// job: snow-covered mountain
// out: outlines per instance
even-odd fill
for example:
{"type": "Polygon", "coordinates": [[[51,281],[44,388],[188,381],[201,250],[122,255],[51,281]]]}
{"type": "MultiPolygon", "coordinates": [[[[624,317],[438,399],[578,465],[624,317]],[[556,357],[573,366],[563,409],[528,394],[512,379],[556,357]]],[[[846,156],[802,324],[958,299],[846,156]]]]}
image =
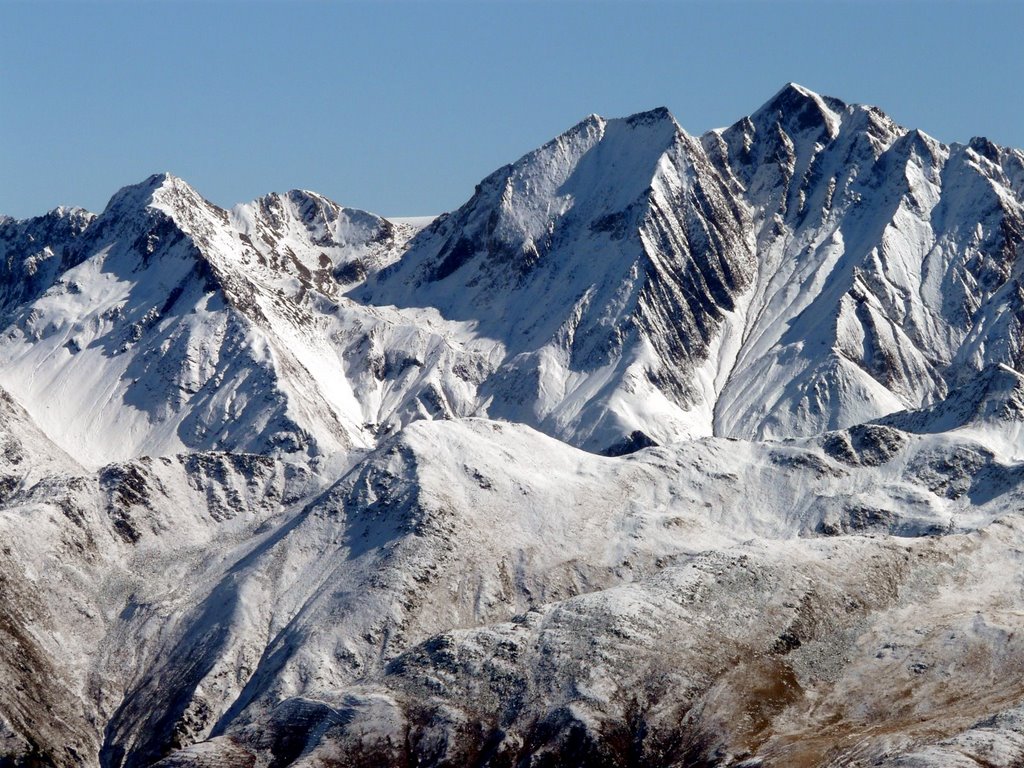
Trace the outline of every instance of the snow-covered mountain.
{"type": "Polygon", "coordinates": [[[435,307],[446,319],[470,321],[476,334],[502,342],[502,364],[480,385],[491,415],[534,424],[553,435],[593,450],[609,449],[638,431],[659,441],[710,432],[720,358],[734,354],[727,344],[740,297],[756,273],[748,209],[708,160],[699,142],[686,134],[663,108],[616,121],[592,116],[547,145],[485,179],[467,204],[417,237],[405,257],[354,294],[375,303],[435,307]]]}
{"type": "MultiPolygon", "coordinates": [[[[165,173],[118,192],[102,214],[90,220],[78,212],[56,212],[45,218],[68,217],[74,238],[60,247],[64,272],[48,277],[46,291],[35,290],[14,310],[2,344],[0,381],[58,444],[87,464],[188,450],[221,449],[252,452],[327,455],[362,444],[360,418],[352,419],[352,396],[333,347],[315,321],[324,303],[331,303],[339,285],[335,275],[373,258],[393,237],[395,228],[383,219],[358,211],[344,210],[318,196],[299,192],[267,197],[229,213],[208,203],[185,183],[165,173]],[[90,221],[83,232],[74,223],[90,221]]],[[[37,256],[7,251],[12,275],[33,269],[37,256]]],[[[37,220],[15,225],[29,230],[37,220]]]]}
{"type": "Polygon", "coordinates": [[[532,424],[548,433],[594,451],[627,446],[635,433],[645,443],[709,434],[753,438],[808,435],[931,403],[988,364],[1021,365],[1022,284],[1019,255],[1024,241],[1024,154],[978,139],[952,147],[896,125],[874,107],[849,106],[790,84],[753,115],[697,141],[687,136],[664,109],[612,122],[591,117],[541,149],[487,178],[469,203],[416,238],[406,256],[353,294],[375,303],[436,308],[447,319],[473,322],[476,334],[502,341],[505,359],[481,387],[492,415],[532,424]]]}
{"type": "Polygon", "coordinates": [[[610,453],[697,436],[773,437],[814,434],[934,403],[988,365],[1021,366],[1020,327],[1024,304],[1018,256],[1024,237],[1024,154],[978,139],[951,147],[896,125],[876,108],[846,105],[790,84],[749,118],[695,140],[664,109],[611,121],[593,115],[548,144],[486,178],[466,205],[411,237],[415,228],[339,206],[313,193],[294,191],[222,211],[173,176],[158,176],[118,193],[100,217],[65,210],[3,227],[14,335],[2,344],[3,384],[66,450],[94,462],[143,454],[214,448],[323,454],[371,448],[381,436],[421,418],[481,415],[521,422],[588,450],[610,453]],[[116,451],[101,443],[111,431],[119,433],[116,451]]]}
{"type": "Polygon", "coordinates": [[[1019,257],[1024,239],[1024,154],[976,138],[968,145],[944,145],[918,131],[903,130],[875,108],[845,105],[790,85],[748,119],[703,138],[706,148],[743,187],[756,217],[760,275],[748,307],[743,346],[717,407],[716,432],[738,436],[771,437],[811,433],[934,402],[988,364],[1003,363],[1020,368],[1021,273],[1019,257]]]}
{"type": "Polygon", "coordinates": [[[0,766],[136,766],[430,765],[513,766],[1013,766],[1024,760],[1021,555],[1024,532],[1024,153],[977,139],[951,146],[896,124],[876,108],[847,104],[791,84],[734,126],[693,137],[663,108],[616,120],[593,116],[482,181],[464,207],[433,219],[386,219],[302,190],[270,195],[225,211],[168,173],[118,191],[100,215],[64,208],[24,222],[0,217],[0,766]]]}

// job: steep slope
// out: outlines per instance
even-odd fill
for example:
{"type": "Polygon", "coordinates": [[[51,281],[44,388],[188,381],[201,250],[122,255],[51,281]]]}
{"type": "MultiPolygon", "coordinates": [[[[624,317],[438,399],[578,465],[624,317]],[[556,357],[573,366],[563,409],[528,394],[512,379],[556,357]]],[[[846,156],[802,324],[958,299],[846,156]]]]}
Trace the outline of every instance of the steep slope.
{"type": "Polygon", "coordinates": [[[1019,589],[1003,595],[1007,571],[1019,571],[1021,532],[1017,518],[977,534],[933,539],[874,541],[864,538],[788,542],[771,548],[756,542],[696,556],[629,584],[552,603],[486,628],[456,628],[426,640],[395,659],[381,676],[337,693],[287,699],[258,722],[166,758],[161,767],[259,764],[263,761],[348,766],[374,765],[727,766],[1012,765],[1021,758],[1020,678],[1010,672],[1021,663],[1019,589]]]}
{"type": "Polygon", "coordinates": [[[485,179],[465,207],[437,221],[416,238],[401,261],[375,275],[352,295],[376,304],[436,308],[445,319],[471,322],[474,334],[501,342],[501,361],[479,388],[491,415],[536,425],[550,434],[593,450],[607,449],[639,430],[659,441],[683,435],[710,434],[718,356],[731,354],[721,347],[722,329],[735,316],[737,296],[748,286],[755,269],[744,209],[703,155],[700,144],[684,132],[666,110],[657,110],[616,121],[592,116],[547,145],[485,179]]]}
{"type": "Polygon", "coordinates": [[[981,140],[948,146],[897,125],[877,109],[843,103],[790,84],[749,117],[696,141],[663,109],[615,121],[592,116],[548,144],[486,178],[464,207],[435,221],[406,243],[415,228],[337,205],[310,191],[272,195],[225,212],[207,203],[180,181],[161,176],[120,195],[95,223],[82,212],[56,212],[45,222],[4,223],[10,268],[41,275],[12,294],[16,326],[0,353],[11,374],[1,380],[67,450],[105,459],[210,447],[333,455],[364,447],[418,419],[483,415],[526,423],[587,450],[610,453],[707,434],[760,438],[810,435],[929,405],[991,364],[1020,368],[1024,300],[1019,253],[1024,241],[1024,155],[981,140]],[[193,259],[207,270],[172,322],[156,321],[193,259]],[[137,435],[113,453],[92,438],[106,422],[137,435]],[[121,294],[97,305],[96,271],[116,275],[121,294]],[[131,379],[119,389],[65,385],[87,369],[107,381],[131,379]],[[36,407],[38,392],[52,384],[72,409],[36,407]],[[76,416],[104,399],[131,406],[106,415],[76,416]],[[130,373],[94,351],[100,337],[105,348],[138,365],[130,373]],[[163,391],[178,386],[180,402],[150,404],[147,391],[163,391]],[[102,327],[84,332],[72,325],[91,312],[102,327]],[[206,384],[244,377],[250,382],[236,391],[206,384]],[[223,300],[197,314],[194,302],[207,295],[223,300]],[[220,351],[203,357],[194,350],[198,339],[220,351]],[[107,322],[118,311],[132,316],[123,328],[107,322]],[[174,369],[157,374],[144,355],[174,369]],[[145,283],[154,296],[127,287],[145,283]]]}
{"type": "MultiPolygon", "coordinates": [[[[627,460],[594,457],[520,426],[477,420],[417,423],[389,441],[328,492],[226,557],[189,595],[195,606],[180,622],[109,721],[105,751],[112,765],[143,765],[165,753],[174,738],[197,739],[242,730],[274,710],[278,703],[296,695],[330,702],[360,681],[376,681],[407,650],[437,633],[504,621],[565,599],[656,578],[664,569],[749,541],[788,541],[800,536],[890,533],[910,537],[976,529],[1021,503],[1021,467],[967,440],[952,442],[880,428],[787,447],[709,439],[641,453],[627,460]]],[[[283,727],[300,739],[313,738],[318,726],[300,721],[267,726],[271,735],[283,727]]],[[[177,603],[183,598],[172,593],[163,599],[177,603]]]]}
{"type": "Polygon", "coordinates": [[[998,364],[987,368],[972,380],[950,393],[942,400],[932,405],[914,412],[902,412],[885,417],[879,422],[892,425],[904,430],[923,433],[936,433],[989,424],[1004,424],[1024,421],[1024,376],[1011,368],[998,364]]]}
{"type": "Polygon", "coordinates": [[[23,302],[33,299],[48,289],[61,274],[76,263],[80,252],[77,241],[94,219],[94,215],[81,209],[58,208],[44,215],[22,221],[0,217],[0,316],[5,318],[23,302]]]}
{"type": "Polygon", "coordinates": [[[166,173],[119,192],[99,217],[69,208],[28,220],[0,222],[0,764],[79,766],[488,765],[824,766],[829,765],[1014,765],[1024,758],[1020,642],[1024,426],[1024,154],[978,139],[952,146],[897,125],[875,108],[844,104],[790,83],[751,116],[695,140],[663,109],[612,121],[594,116],[484,180],[464,207],[429,223],[390,221],[303,190],[271,195],[224,211],[166,173]]]}
{"type": "MultiPolygon", "coordinates": [[[[561,764],[580,765],[634,743],[653,765],[673,764],[665,738],[709,760],[719,746],[734,754],[766,744],[779,755],[816,754],[847,737],[841,728],[816,744],[814,728],[795,726],[807,706],[818,723],[844,707],[847,726],[855,729],[857,707],[890,681],[893,668],[956,652],[938,641],[944,628],[968,620],[946,591],[992,588],[991,605],[974,602],[996,621],[1000,608],[994,575],[1017,560],[1018,527],[992,525],[1021,503],[1022,468],[967,440],[911,435],[881,426],[785,446],[707,439],[612,460],[583,453],[520,426],[468,420],[420,423],[405,430],[236,566],[194,615],[209,621],[213,606],[261,593],[282,572],[294,574],[272,609],[274,632],[237,700],[222,699],[223,688],[189,679],[190,659],[208,658],[210,637],[236,636],[247,612],[218,612],[221,628],[187,632],[113,720],[109,735],[117,744],[136,744],[125,764],[143,764],[166,748],[166,734],[179,728],[159,705],[193,691],[182,721],[212,741],[167,763],[199,765],[214,759],[247,763],[258,755],[290,762],[303,753],[350,764],[482,764],[505,752],[524,760],[552,752],[561,764]],[[921,640],[906,639],[901,611],[924,621],[923,603],[945,606],[921,640]],[[896,635],[901,645],[890,665],[865,672],[859,668],[896,635]],[[973,557],[990,558],[984,574],[971,568],[973,557]],[[840,691],[855,684],[859,693],[845,702],[840,691]],[[795,727],[793,739],[770,739],[795,727]],[[982,534],[940,536],[959,529],[982,534]],[[817,695],[836,698],[816,708],[817,695]]],[[[975,691],[971,669],[1003,665],[995,638],[953,679],[958,690],[975,691]]],[[[934,703],[931,726],[952,734],[969,715],[934,703]]],[[[990,705],[975,696],[976,712],[990,705]]],[[[910,686],[917,672],[901,672],[910,686]]]]}
{"type": "Polygon", "coordinates": [[[1024,208],[1019,181],[1023,155],[979,139],[968,145],[944,145],[918,131],[902,129],[873,107],[851,106],[790,84],[759,110],[726,130],[703,137],[712,161],[738,181],[756,216],[759,274],[750,304],[742,347],[716,410],[716,433],[752,437],[806,434],[868,420],[889,412],[926,405],[988,364],[1001,363],[1020,368],[1020,254],[1024,236],[1024,208]]]}
{"type": "Polygon", "coordinates": [[[361,279],[368,270],[380,266],[379,262],[387,252],[386,246],[394,240],[396,227],[390,221],[360,210],[344,208],[322,196],[312,192],[294,190],[285,194],[270,194],[251,203],[237,206],[229,212],[231,223],[263,258],[257,263],[266,267],[270,276],[289,276],[300,290],[310,280],[317,290],[331,298],[336,298],[336,282],[349,283],[361,279]]]}
{"type": "Polygon", "coordinates": [[[421,232],[401,261],[382,269],[349,295],[372,304],[436,309],[445,319],[469,324],[454,335],[495,342],[479,393],[488,415],[528,423],[589,450],[615,451],[709,433],[756,438],[814,434],[929,404],[989,364],[1019,367],[1022,313],[1021,248],[1024,241],[1023,155],[978,138],[967,145],[944,145],[918,131],[903,129],[874,107],[852,106],[790,84],[749,117],[695,142],[664,109],[614,121],[593,116],[540,149],[485,178],[468,204],[421,232]]]}
{"type": "Polygon", "coordinates": [[[879,419],[878,423],[895,427],[903,431],[927,434],[953,433],[960,436],[969,436],[980,443],[1009,457],[1019,459],[1024,458],[1024,376],[1007,366],[996,364],[981,371],[974,379],[951,391],[942,400],[919,410],[898,412],[879,419]]]}
{"type": "Polygon", "coordinates": [[[334,269],[348,266],[341,253],[358,256],[392,230],[385,220],[363,214],[346,214],[328,205],[337,236],[343,215],[364,223],[346,231],[352,239],[336,243],[299,193],[291,193],[292,219],[275,220],[277,241],[268,234],[269,226],[252,217],[246,220],[265,246],[260,252],[246,233],[230,227],[230,215],[205,201],[182,181],[163,174],[121,191],[76,239],[76,256],[39,296],[19,307],[0,346],[1,380],[61,446],[92,466],[114,459],[208,449],[329,455],[359,444],[362,422],[338,362],[326,369],[318,361],[338,358],[311,325],[306,291],[317,290],[316,300],[330,301],[334,269]],[[297,247],[296,215],[307,238],[331,252],[322,256],[297,247]]]}
{"type": "MultiPolygon", "coordinates": [[[[0,610],[0,760],[6,764],[97,765],[102,756],[104,726],[130,689],[153,668],[168,638],[205,591],[207,570],[219,575],[226,551],[247,546],[261,526],[272,525],[298,500],[316,492],[318,486],[305,468],[265,457],[221,454],[196,454],[112,465],[92,474],[67,461],[66,472],[53,467],[44,472],[31,462],[39,435],[6,419],[0,429],[5,446],[4,491],[0,504],[0,576],[4,597],[0,610]],[[20,473],[17,487],[6,481],[14,471],[20,473]]],[[[259,633],[236,639],[232,663],[244,664],[246,650],[259,633]]],[[[61,456],[55,447],[48,455],[61,456]]]]}
{"type": "Polygon", "coordinates": [[[41,432],[28,415],[7,393],[0,390],[0,591],[4,597],[0,602],[0,761],[37,758],[46,753],[66,764],[80,764],[94,754],[97,744],[95,729],[81,714],[92,707],[82,688],[80,643],[88,643],[96,637],[93,591],[79,568],[81,554],[91,543],[81,530],[87,519],[79,503],[86,484],[79,478],[84,471],[41,432]],[[74,566],[57,575],[61,563],[74,566]],[[61,614],[74,617],[73,622],[61,622],[61,614]]]}

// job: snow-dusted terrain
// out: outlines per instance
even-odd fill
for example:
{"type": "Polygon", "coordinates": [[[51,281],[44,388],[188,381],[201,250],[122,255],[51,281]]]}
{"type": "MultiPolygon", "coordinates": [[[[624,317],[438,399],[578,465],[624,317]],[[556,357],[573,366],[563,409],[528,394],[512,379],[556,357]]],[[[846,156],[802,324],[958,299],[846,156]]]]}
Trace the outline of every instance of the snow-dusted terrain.
{"type": "Polygon", "coordinates": [[[593,116],[481,182],[465,206],[439,217],[383,218],[304,191],[273,194],[225,211],[168,173],[120,190],[101,214],[63,208],[26,221],[0,220],[0,766],[717,766],[1014,766],[1024,762],[1024,156],[980,138],[952,146],[896,124],[876,108],[846,104],[791,84],[734,126],[691,137],[664,108],[617,120],[593,116]]]}

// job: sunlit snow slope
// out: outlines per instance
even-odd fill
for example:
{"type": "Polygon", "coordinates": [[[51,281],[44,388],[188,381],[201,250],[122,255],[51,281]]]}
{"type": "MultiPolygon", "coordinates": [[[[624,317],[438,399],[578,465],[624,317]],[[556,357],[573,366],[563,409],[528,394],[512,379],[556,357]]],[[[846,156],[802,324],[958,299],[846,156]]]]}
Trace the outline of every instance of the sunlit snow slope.
{"type": "Polygon", "coordinates": [[[693,137],[663,108],[615,120],[594,115],[482,181],[462,208],[439,217],[383,218],[298,189],[223,210],[168,173],[120,190],[99,215],[65,207],[23,222],[0,216],[0,766],[74,768],[348,766],[608,767],[1022,766],[1024,758],[1024,154],[979,138],[952,146],[896,124],[877,108],[846,104],[790,84],[734,126],[693,137]]]}

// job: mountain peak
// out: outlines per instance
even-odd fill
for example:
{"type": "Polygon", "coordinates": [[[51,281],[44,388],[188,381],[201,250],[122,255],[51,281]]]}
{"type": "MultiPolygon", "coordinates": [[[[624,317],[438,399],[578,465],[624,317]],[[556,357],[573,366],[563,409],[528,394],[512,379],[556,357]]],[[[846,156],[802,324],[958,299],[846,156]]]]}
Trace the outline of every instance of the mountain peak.
{"type": "Polygon", "coordinates": [[[777,104],[781,106],[793,106],[812,102],[824,104],[828,108],[835,111],[840,111],[848,105],[844,102],[831,96],[825,96],[795,82],[788,82],[778,91],[774,95],[766,104],[777,104]]]}
{"type": "MultiPolygon", "coordinates": [[[[68,206],[60,205],[50,210],[47,215],[62,218],[77,218],[94,216],[89,211],[78,206],[68,206]]],[[[0,221],[6,217],[0,216],[0,221]]]]}
{"type": "Polygon", "coordinates": [[[792,81],[785,84],[775,95],[776,98],[785,94],[794,94],[803,98],[820,98],[820,95],[812,90],[792,81]]]}
{"type": "Polygon", "coordinates": [[[779,123],[790,133],[802,133],[808,131],[826,129],[830,136],[835,135],[838,125],[840,113],[846,109],[847,105],[838,99],[820,95],[798,84],[789,82],[750,117],[755,124],[770,124],[779,123]]]}
{"type": "Polygon", "coordinates": [[[233,210],[237,212],[245,208],[257,208],[272,216],[276,220],[282,216],[285,209],[292,209],[299,219],[305,220],[317,216],[321,218],[334,218],[342,208],[339,204],[318,193],[302,189],[291,189],[284,193],[272,192],[258,198],[250,203],[237,205],[233,210]]]}
{"type": "Polygon", "coordinates": [[[150,177],[147,181],[152,183],[152,202],[166,206],[175,206],[183,202],[192,205],[206,202],[194,188],[181,178],[169,173],[165,172],[150,177]]]}
{"type": "Polygon", "coordinates": [[[996,164],[1000,163],[1000,147],[986,137],[976,136],[970,139],[968,143],[969,148],[979,155],[996,164]]]}
{"type": "Polygon", "coordinates": [[[124,187],[113,195],[103,213],[122,212],[132,209],[142,209],[150,207],[162,207],[179,199],[201,200],[199,194],[186,182],[170,173],[164,172],[151,175],[139,183],[124,187]]]}
{"type": "Polygon", "coordinates": [[[633,114],[624,119],[629,125],[638,125],[653,124],[663,122],[670,122],[674,125],[678,124],[669,109],[663,106],[660,106],[653,109],[633,114]]]}
{"type": "Polygon", "coordinates": [[[169,172],[154,173],[145,179],[132,187],[142,190],[149,190],[155,193],[160,190],[169,189],[191,188],[184,180],[169,172]]]}
{"type": "Polygon", "coordinates": [[[528,153],[513,163],[497,170],[495,174],[501,175],[510,168],[528,161],[555,147],[562,146],[569,146],[581,143],[588,145],[602,136],[608,123],[607,119],[595,113],[591,113],[575,124],[537,149],[528,153]]]}
{"type": "Polygon", "coordinates": [[[72,222],[79,231],[95,217],[93,213],[83,208],[75,206],[65,206],[61,205],[54,208],[41,215],[19,220],[13,217],[0,214],[0,226],[9,225],[31,225],[35,223],[44,223],[60,221],[72,222]]]}
{"type": "Polygon", "coordinates": [[[498,754],[509,764],[837,764],[940,765],[1013,763],[1024,717],[1017,703],[1024,595],[1012,581],[1024,561],[1024,154],[980,142],[944,147],[867,107],[843,105],[790,82],[753,116],[696,140],[663,107],[609,120],[595,115],[481,181],[467,203],[419,232],[303,190],[274,193],[224,212],[168,172],[119,191],[98,221],[56,213],[0,227],[0,729],[0,764],[117,768],[287,763],[471,765],[498,754]]]}
{"type": "Polygon", "coordinates": [[[608,118],[592,113],[579,122],[539,149],[528,154],[512,165],[517,167],[524,162],[543,155],[545,150],[553,146],[573,144],[582,139],[588,150],[592,144],[607,141],[610,132],[614,134],[618,131],[616,141],[621,140],[629,142],[639,141],[645,144],[652,142],[663,143],[666,150],[676,136],[684,131],[669,109],[663,105],[649,110],[639,112],[620,118],[608,118]],[[635,135],[638,130],[645,133],[642,137],[635,135]]]}
{"type": "Polygon", "coordinates": [[[306,213],[318,212],[321,216],[330,215],[336,216],[343,206],[321,194],[306,189],[291,189],[284,196],[301,210],[308,212],[306,213]]]}

